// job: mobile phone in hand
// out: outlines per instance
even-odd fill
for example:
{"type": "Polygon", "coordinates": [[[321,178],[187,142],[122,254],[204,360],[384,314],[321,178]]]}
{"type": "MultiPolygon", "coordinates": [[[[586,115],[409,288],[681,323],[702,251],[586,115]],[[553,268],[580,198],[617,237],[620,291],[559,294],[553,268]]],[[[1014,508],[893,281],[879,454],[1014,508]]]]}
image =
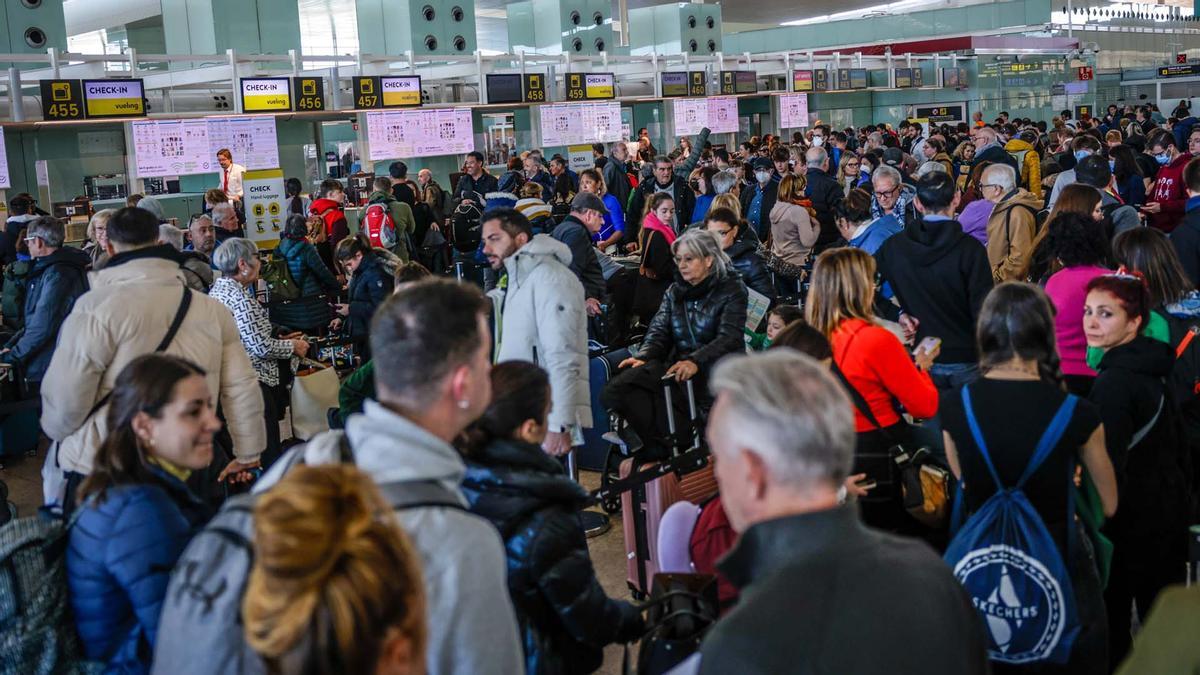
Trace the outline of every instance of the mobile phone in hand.
{"type": "Polygon", "coordinates": [[[855,482],[855,486],[861,489],[866,490],[871,490],[877,487],[877,480],[869,478],[865,478],[862,480],[855,482]]]}
{"type": "Polygon", "coordinates": [[[941,338],[930,336],[925,338],[924,338],[914,351],[914,355],[924,352],[925,353],[930,353],[938,347],[940,346],[941,338]]]}

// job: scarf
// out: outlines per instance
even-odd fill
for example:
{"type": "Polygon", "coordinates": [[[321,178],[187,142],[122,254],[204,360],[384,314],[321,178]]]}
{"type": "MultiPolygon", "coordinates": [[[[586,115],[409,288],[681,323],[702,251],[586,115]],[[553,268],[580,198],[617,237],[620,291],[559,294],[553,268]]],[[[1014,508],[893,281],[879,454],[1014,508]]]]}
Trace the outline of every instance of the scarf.
{"type": "Polygon", "coordinates": [[[668,246],[672,246],[677,238],[676,234],[672,227],[661,222],[653,212],[648,212],[643,220],[642,227],[647,230],[656,231],[662,234],[667,242],[668,246]]]}

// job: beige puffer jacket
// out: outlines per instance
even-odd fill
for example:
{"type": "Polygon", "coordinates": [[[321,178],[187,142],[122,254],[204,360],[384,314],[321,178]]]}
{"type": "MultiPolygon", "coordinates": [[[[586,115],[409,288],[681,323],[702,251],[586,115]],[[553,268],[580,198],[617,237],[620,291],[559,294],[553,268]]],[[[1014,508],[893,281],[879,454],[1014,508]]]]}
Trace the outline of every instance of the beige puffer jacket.
{"type": "MultiPolygon", "coordinates": [[[[178,262],[154,255],[150,248],[133,252],[134,259],[118,256],[91,279],[91,290],[79,298],[61,328],[60,340],[42,384],[42,429],[53,441],[59,441],[58,460],[62,469],[86,474],[91,471],[94,456],[107,432],[107,406],[88,419],[90,408],[112,390],[118,373],[135,357],[152,352],[166,334],[182,299],[184,279],[178,262]]],[[[259,457],[266,444],[263,402],[256,376],[242,343],[232,314],[222,303],[194,291],[188,313],[166,353],[188,359],[205,370],[212,398],[222,406],[237,457],[248,462],[259,457]]]]}

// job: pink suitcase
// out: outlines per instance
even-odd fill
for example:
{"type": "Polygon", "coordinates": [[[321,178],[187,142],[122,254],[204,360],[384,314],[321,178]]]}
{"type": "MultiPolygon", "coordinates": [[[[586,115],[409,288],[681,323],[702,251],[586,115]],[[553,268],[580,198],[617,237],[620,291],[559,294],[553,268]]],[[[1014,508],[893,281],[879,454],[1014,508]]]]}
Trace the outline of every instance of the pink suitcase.
{"type": "MultiPolygon", "coordinates": [[[[711,463],[698,470],[687,474],[680,478],[673,473],[668,473],[621,494],[623,532],[627,559],[627,582],[635,598],[642,599],[648,595],[652,581],[659,568],[657,546],[659,526],[663,513],[673,504],[682,500],[700,504],[716,494],[718,489],[711,463]]],[[[632,473],[635,461],[632,457],[621,462],[619,469],[619,479],[625,479],[632,473]]],[[[689,380],[687,387],[692,424],[696,421],[696,409],[692,385],[689,380]]],[[[675,426],[673,415],[668,413],[668,426],[674,439],[675,426]]],[[[639,471],[651,470],[657,463],[649,463],[639,467],[639,471]]],[[[667,391],[667,410],[673,410],[669,387],[667,391]]],[[[692,433],[693,445],[698,445],[699,433],[692,433]]]]}

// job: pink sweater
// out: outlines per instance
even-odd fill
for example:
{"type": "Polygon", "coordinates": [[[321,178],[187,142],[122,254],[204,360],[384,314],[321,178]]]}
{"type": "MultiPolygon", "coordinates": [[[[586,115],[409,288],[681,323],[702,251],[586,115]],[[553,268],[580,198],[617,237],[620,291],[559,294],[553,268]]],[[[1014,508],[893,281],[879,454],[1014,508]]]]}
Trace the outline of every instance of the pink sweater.
{"type": "Polygon", "coordinates": [[[1086,365],[1086,353],[1087,345],[1083,327],[1083,312],[1087,294],[1086,288],[1091,279],[1112,272],[1104,267],[1078,266],[1063,269],[1051,276],[1047,282],[1045,289],[1055,306],[1057,313],[1055,319],[1057,343],[1063,374],[1070,375],[1096,376],[1096,372],[1086,365]]]}

